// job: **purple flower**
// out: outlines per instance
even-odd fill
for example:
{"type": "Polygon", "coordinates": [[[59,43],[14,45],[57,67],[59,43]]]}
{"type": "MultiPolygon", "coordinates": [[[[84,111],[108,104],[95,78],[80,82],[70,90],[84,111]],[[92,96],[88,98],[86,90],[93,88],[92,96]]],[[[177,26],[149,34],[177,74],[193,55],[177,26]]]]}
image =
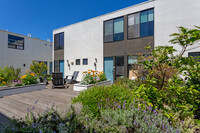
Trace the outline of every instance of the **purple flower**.
{"type": "Polygon", "coordinates": [[[38,98],[35,102],[36,105],[38,101],[38,98]]]}
{"type": "Polygon", "coordinates": [[[125,109],[125,107],[126,99],[123,104],[123,109],[125,109]]]}
{"type": "Polygon", "coordinates": [[[179,133],[179,129],[177,129],[176,133],[179,133]]]}
{"type": "Polygon", "coordinates": [[[33,105],[32,110],[35,109],[35,105],[34,107],[33,105]]]}
{"type": "Polygon", "coordinates": [[[147,113],[146,109],[145,111],[144,109],[144,113],[147,113]]]}
{"type": "Polygon", "coordinates": [[[52,109],[54,107],[55,103],[54,101],[51,107],[52,109]]]}
{"type": "Polygon", "coordinates": [[[184,123],[181,119],[182,126],[184,123]]]}
{"type": "Polygon", "coordinates": [[[189,128],[192,128],[191,124],[190,126],[189,124],[189,128]]]}
{"type": "Polygon", "coordinates": [[[162,123],[162,128],[165,129],[164,123],[163,125],[162,123]]]}

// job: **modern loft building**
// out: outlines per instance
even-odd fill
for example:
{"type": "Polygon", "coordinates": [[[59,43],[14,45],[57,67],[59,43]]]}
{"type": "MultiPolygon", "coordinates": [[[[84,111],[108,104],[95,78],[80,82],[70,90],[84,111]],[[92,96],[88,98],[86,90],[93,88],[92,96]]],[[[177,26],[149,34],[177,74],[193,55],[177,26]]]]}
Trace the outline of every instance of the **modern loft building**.
{"type": "MultiPolygon", "coordinates": [[[[177,32],[177,27],[182,26],[189,28],[191,28],[195,25],[200,26],[200,17],[198,17],[200,12],[200,0],[152,0],[113,12],[84,21],[53,30],[54,49],[53,51],[54,69],[55,72],[64,72],[64,75],[71,75],[75,71],[81,71],[77,80],[81,80],[82,75],[81,72],[91,69],[105,72],[108,79],[114,81],[117,77],[122,76],[129,77],[130,66],[136,62],[137,62],[137,58],[135,58],[137,54],[146,54],[144,47],[149,44],[153,49],[155,46],[166,45],[173,45],[168,42],[171,38],[168,36],[171,34],[177,32]]],[[[193,55],[200,55],[200,48],[197,43],[187,51],[184,56],[193,55]]],[[[181,52],[181,47],[175,46],[177,52],[181,52]]]]}
{"type": "Polygon", "coordinates": [[[3,67],[8,66],[8,67],[12,66],[15,68],[21,68],[22,74],[26,73],[26,70],[29,70],[30,66],[31,63],[32,65],[32,61],[43,62],[47,65],[48,68],[47,74],[51,74],[52,70],[52,43],[47,41],[40,40],[36,38],[33,38],[29,36],[26,36],[10,32],[2,30],[0,30],[0,47],[1,45],[0,52],[0,67],[3,67]]]}

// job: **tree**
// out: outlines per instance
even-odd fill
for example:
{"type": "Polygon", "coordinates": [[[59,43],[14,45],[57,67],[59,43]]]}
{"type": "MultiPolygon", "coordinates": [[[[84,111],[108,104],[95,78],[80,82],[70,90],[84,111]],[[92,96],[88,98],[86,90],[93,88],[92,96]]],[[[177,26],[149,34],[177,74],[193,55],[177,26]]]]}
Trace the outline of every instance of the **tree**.
{"type": "Polygon", "coordinates": [[[195,25],[195,29],[190,29],[183,27],[178,27],[179,31],[179,33],[174,33],[169,36],[175,37],[168,42],[171,42],[173,44],[177,44],[181,46],[182,48],[182,50],[180,54],[179,53],[179,57],[183,57],[182,56],[186,50],[188,46],[190,46],[197,42],[198,40],[199,42],[200,36],[200,27],[196,26],[195,25]]]}
{"type": "Polygon", "coordinates": [[[36,75],[41,76],[42,76],[42,73],[46,71],[47,71],[47,67],[45,63],[44,65],[44,62],[40,62],[38,63],[34,61],[33,61],[30,67],[30,70],[36,74],[36,75]]]}

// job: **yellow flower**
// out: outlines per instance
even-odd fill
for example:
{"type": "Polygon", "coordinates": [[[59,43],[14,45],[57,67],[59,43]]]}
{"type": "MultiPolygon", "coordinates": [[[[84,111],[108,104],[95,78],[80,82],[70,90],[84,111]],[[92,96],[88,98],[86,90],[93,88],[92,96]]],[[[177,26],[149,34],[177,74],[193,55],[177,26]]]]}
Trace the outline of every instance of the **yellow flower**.
{"type": "Polygon", "coordinates": [[[6,82],[5,81],[1,82],[5,85],[6,85],[6,82]]]}
{"type": "Polygon", "coordinates": [[[90,74],[92,72],[89,71],[88,73],[90,74]]]}
{"type": "Polygon", "coordinates": [[[32,73],[29,75],[36,76],[34,75],[36,74],[32,73]]]}
{"type": "Polygon", "coordinates": [[[87,73],[87,71],[82,72],[85,73],[87,73]]]}
{"type": "Polygon", "coordinates": [[[1,79],[3,80],[5,78],[1,77],[0,78],[1,79]]]}
{"type": "Polygon", "coordinates": [[[24,75],[20,78],[22,79],[26,77],[26,75],[24,75]]]}

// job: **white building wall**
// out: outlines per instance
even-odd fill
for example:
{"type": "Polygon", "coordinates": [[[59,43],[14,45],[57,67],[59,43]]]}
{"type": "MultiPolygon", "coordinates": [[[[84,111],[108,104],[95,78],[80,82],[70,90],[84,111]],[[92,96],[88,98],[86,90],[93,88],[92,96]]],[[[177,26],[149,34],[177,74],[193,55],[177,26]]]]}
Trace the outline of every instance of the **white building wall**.
{"type": "MultiPolygon", "coordinates": [[[[173,33],[177,33],[178,31],[177,27],[181,26],[189,28],[194,28],[194,25],[200,26],[200,19],[199,15],[200,11],[200,1],[198,0],[156,0],[155,5],[155,10],[154,8],[155,14],[155,46],[163,45],[167,45],[174,46],[175,49],[176,47],[177,53],[180,53],[181,49],[181,47],[176,45],[172,45],[172,44],[168,42],[168,41],[173,38],[168,36],[173,33]]],[[[188,52],[200,52],[200,45],[198,44],[193,45],[195,46],[188,47],[188,49],[192,49],[194,50],[190,50],[185,53],[185,56],[188,56],[188,52]]]]}
{"type": "Polygon", "coordinates": [[[53,34],[64,32],[64,64],[65,62],[64,69],[64,74],[65,76],[70,75],[72,75],[74,71],[79,71],[79,75],[77,80],[81,80],[82,76],[82,72],[87,70],[90,69],[95,70],[94,61],[95,63],[95,58],[97,58],[97,71],[103,71],[104,62],[103,51],[103,22],[110,19],[126,15],[132,13],[140,11],[154,7],[154,1],[150,2],[147,2],[140,4],[136,6],[129,7],[124,9],[91,19],[78,23],[67,26],[53,31],[53,34]],[[85,58],[89,59],[88,60],[88,65],[82,65],[82,59],[84,59],[85,58]],[[81,59],[81,65],[75,65],[75,60],[77,59],[81,59]],[[70,67],[68,67],[67,60],[69,61],[70,65],[70,67]],[[71,62],[74,62],[74,65],[71,65],[71,62]]]}
{"type": "MultiPolygon", "coordinates": [[[[181,48],[180,46],[170,44],[169,40],[173,38],[168,36],[173,33],[178,32],[177,27],[182,26],[193,29],[194,25],[200,26],[200,17],[198,17],[200,12],[200,1],[198,0],[154,0],[146,2],[137,5],[126,8],[91,19],[54,30],[52,34],[56,34],[64,31],[64,59],[65,65],[64,67],[65,71],[64,75],[71,75],[75,71],[80,71],[78,79],[80,81],[82,76],[82,72],[91,69],[95,70],[94,63],[96,57],[98,61],[97,64],[97,71],[103,71],[103,21],[130,14],[133,13],[152,8],[154,8],[154,21],[155,25],[154,36],[154,45],[157,46],[164,45],[173,46],[180,54],[181,48]],[[88,58],[88,65],[82,65],[82,58],[88,58]],[[75,65],[75,59],[81,59],[81,65],[75,65]],[[70,62],[70,67],[68,67],[67,60],[70,62]],[[71,65],[71,62],[74,62],[74,65],[71,65]]],[[[189,52],[200,52],[200,48],[198,44],[195,44],[195,46],[189,47],[190,50],[185,53],[185,56],[187,56],[189,52]]]]}
{"type": "MultiPolygon", "coordinates": [[[[47,61],[48,63],[48,68],[49,66],[49,62],[53,61],[52,60],[52,47],[49,46],[53,44],[52,43],[36,39],[20,35],[12,33],[10,33],[6,31],[0,31],[0,47],[1,45],[0,52],[0,66],[3,67],[8,66],[12,66],[15,68],[21,68],[22,74],[26,73],[26,70],[29,70],[30,66],[31,65],[33,60],[38,61],[47,61]],[[8,34],[14,35],[16,36],[23,37],[24,39],[24,50],[23,50],[8,48],[8,34]],[[27,64],[26,65],[24,68],[23,64],[27,64]],[[44,45],[47,44],[47,46],[44,45]]],[[[49,72],[49,70],[46,71],[49,72]]]]}

